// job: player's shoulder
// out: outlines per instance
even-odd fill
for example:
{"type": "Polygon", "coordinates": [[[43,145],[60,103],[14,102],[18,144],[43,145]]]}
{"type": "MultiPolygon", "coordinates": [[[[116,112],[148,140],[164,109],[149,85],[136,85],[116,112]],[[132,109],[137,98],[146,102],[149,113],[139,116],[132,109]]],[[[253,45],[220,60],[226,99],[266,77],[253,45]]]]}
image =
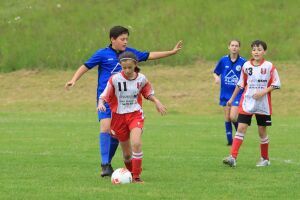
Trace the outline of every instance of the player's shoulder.
{"type": "Polygon", "coordinates": [[[147,79],[145,75],[141,73],[138,73],[137,79],[144,81],[147,81],[147,79]]]}
{"type": "Polygon", "coordinates": [[[221,57],[220,60],[220,61],[229,60],[229,55],[225,55],[221,57]]]}
{"type": "Polygon", "coordinates": [[[239,56],[239,59],[244,62],[247,62],[247,59],[241,56],[239,56]]]}
{"type": "Polygon", "coordinates": [[[264,63],[264,64],[269,66],[273,66],[273,63],[269,61],[265,60],[264,63]]]}
{"type": "Polygon", "coordinates": [[[110,80],[114,81],[122,79],[123,77],[121,73],[122,72],[117,72],[119,73],[113,74],[110,78],[110,80]]]}
{"type": "Polygon", "coordinates": [[[248,65],[252,65],[250,61],[249,60],[245,62],[244,65],[244,66],[248,65]]]}

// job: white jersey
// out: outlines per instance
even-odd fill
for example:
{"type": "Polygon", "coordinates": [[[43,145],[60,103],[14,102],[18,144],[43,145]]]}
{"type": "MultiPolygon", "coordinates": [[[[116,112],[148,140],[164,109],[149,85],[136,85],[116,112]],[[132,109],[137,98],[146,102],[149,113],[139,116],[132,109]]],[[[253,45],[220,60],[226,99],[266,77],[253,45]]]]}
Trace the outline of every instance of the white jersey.
{"type": "Polygon", "coordinates": [[[127,78],[123,71],[112,76],[109,80],[105,89],[100,96],[101,100],[102,99],[110,105],[111,111],[115,113],[122,114],[134,112],[142,109],[142,97],[147,98],[152,95],[155,95],[151,85],[143,74],[138,73],[136,78],[132,80],[127,79],[127,78]]]}
{"type": "Polygon", "coordinates": [[[269,93],[257,100],[254,99],[253,96],[255,93],[269,87],[269,86],[273,86],[274,88],[279,89],[281,85],[278,73],[275,67],[271,62],[263,60],[259,66],[254,66],[251,59],[243,65],[241,74],[239,82],[237,84],[240,88],[244,88],[244,90],[240,103],[239,109],[239,113],[244,114],[255,114],[270,115],[272,114],[271,97],[271,93],[269,93]]]}

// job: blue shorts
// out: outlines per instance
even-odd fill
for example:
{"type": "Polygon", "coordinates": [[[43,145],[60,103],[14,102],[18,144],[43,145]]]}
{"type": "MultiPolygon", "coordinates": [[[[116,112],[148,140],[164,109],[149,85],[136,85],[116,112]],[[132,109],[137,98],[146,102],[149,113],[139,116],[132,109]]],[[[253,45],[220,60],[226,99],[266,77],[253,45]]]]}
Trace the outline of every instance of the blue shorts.
{"type": "Polygon", "coordinates": [[[108,104],[106,103],[105,102],[106,111],[104,112],[98,110],[98,118],[99,122],[101,119],[110,118],[111,118],[111,110],[108,104]]]}
{"type": "MultiPolygon", "coordinates": [[[[219,105],[224,106],[226,106],[226,102],[227,103],[229,99],[221,99],[219,105]]],[[[241,99],[237,98],[232,102],[232,106],[239,106],[239,100],[241,99]]]]}

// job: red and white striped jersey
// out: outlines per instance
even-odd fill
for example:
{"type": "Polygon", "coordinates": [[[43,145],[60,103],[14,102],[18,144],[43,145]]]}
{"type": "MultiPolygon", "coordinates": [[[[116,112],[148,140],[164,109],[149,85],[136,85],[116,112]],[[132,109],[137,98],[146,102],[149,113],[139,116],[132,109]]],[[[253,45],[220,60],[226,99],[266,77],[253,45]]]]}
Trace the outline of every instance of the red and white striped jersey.
{"type": "Polygon", "coordinates": [[[279,89],[281,85],[278,73],[275,67],[271,62],[263,60],[259,66],[254,66],[252,62],[254,60],[250,60],[245,63],[242,68],[242,72],[241,73],[239,82],[237,84],[240,88],[244,88],[244,91],[241,100],[240,99],[239,113],[244,114],[257,114],[270,115],[272,114],[271,97],[271,93],[269,93],[257,100],[254,99],[253,96],[255,93],[271,86],[275,88],[279,89]]]}
{"type": "Polygon", "coordinates": [[[110,105],[111,111],[115,113],[122,114],[134,112],[142,109],[142,97],[147,98],[152,95],[154,95],[154,91],[152,88],[145,75],[138,73],[136,78],[132,80],[127,79],[127,78],[123,71],[110,77],[106,87],[100,97],[102,99],[110,105]]]}

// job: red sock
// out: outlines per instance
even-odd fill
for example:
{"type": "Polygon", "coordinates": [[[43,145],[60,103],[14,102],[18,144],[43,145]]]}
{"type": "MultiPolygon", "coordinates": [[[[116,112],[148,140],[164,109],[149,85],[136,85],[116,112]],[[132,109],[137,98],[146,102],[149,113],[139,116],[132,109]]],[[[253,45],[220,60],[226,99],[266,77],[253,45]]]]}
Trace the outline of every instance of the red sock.
{"type": "Polygon", "coordinates": [[[132,172],[132,161],[130,160],[124,160],[124,163],[127,169],[131,172],[132,172]]]}
{"type": "Polygon", "coordinates": [[[132,170],[133,178],[139,178],[142,170],[142,159],[133,158],[132,161],[132,170]]]}
{"type": "Polygon", "coordinates": [[[237,132],[233,140],[231,151],[231,155],[235,158],[237,158],[238,153],[239,149],[243,142],[244,136],[244,134],[242,133],[237,132]]]}
{"type": "Polygon", "coordinates": [[[269,142],[268,135],[266,138],[262,139],[261,140],[260,148],[261,150],[261,157],[266,160],[269,160],[268,151],[269,142]]]}

